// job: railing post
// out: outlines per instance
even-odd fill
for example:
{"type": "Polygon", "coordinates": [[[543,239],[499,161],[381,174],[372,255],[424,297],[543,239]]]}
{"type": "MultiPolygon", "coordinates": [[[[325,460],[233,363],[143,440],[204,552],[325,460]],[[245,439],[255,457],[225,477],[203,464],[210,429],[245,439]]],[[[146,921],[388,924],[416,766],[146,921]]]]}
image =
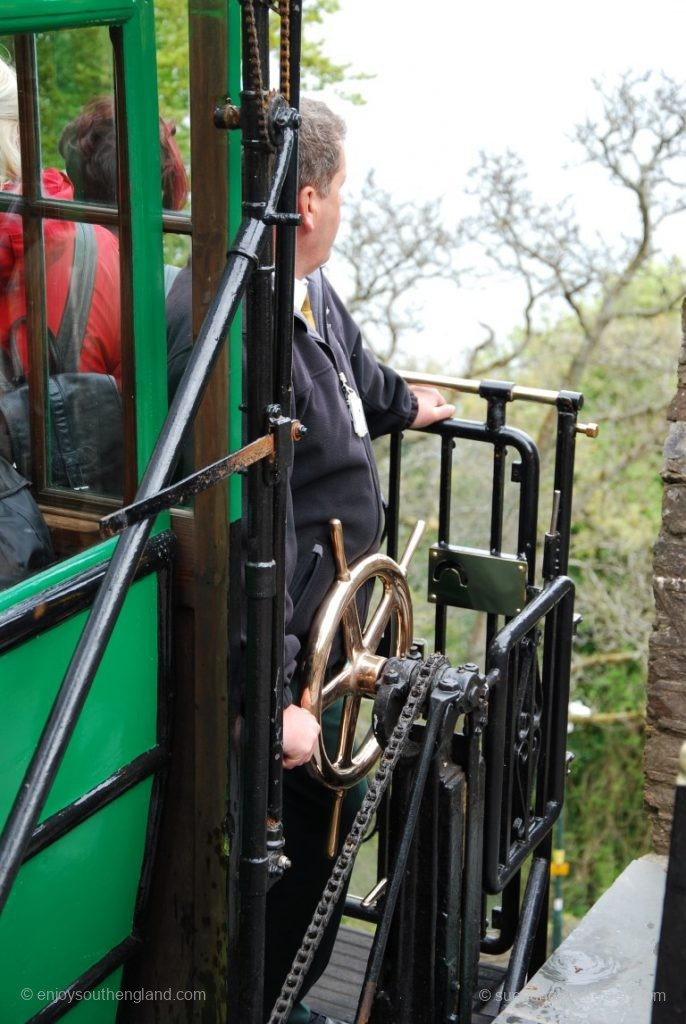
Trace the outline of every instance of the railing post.
{"type": "Polygon", "coordinates": [[[669,1024],[686,1019],[686,743],[682,743],[680,752],[669,858],[653,998],[652,1024],[669,1024]]]}

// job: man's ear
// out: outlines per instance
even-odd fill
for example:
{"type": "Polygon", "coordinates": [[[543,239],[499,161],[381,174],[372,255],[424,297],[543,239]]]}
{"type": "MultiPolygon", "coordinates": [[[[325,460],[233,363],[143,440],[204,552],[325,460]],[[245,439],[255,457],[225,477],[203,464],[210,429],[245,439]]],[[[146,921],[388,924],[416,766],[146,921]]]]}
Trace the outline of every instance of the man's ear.
{"type": "Polygon", "coordinates": [[[299,189],[297,210],[301,218],[301,229],[306,233],[311,233],[315,228],[316,224],[317,202],[317,193],[313,186],[307,185],[299,189]]]}

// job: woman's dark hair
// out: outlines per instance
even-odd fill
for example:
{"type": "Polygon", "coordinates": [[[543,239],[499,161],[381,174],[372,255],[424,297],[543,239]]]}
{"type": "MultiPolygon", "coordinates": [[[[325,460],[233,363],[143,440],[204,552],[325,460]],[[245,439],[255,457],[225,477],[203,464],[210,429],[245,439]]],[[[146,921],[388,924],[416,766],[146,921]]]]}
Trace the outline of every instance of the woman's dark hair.
{"type": "MultiPolygon", "coordinates": [[[[112,204],[116,201],[117,168],[116,153],[116,132],[113,99],[107,95],[89,101],[78,116],[66,125],[59,140],[59,150],[65,162],[65,169],[74,186],[76,199],[112,204]]],[[[182,157],[174,137],[175,125],[160,117],[160,144],[162,179],[162,200],[165,208],[179,210],[184,206],[188,195],[188,180],[182,157]]]]}

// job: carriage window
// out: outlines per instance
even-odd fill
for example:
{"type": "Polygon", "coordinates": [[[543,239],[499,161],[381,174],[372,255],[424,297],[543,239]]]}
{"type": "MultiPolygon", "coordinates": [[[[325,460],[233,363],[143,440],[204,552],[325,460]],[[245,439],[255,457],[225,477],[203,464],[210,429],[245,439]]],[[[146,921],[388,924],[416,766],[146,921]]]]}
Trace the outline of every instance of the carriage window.
{"type": "Polygon", "coordinates": [[[57,555],[98,542],[97,519],[124,494],[125,481],[135,477],[133,401],[122,402],[122,395],[133,395],[129,305],[121,268],[129,234],[126,172],[114,98],[116,67],[108,28],[88,28],[0,38],[0,454],[26,478],[57,539],[57,555]],[[72,527],[53,526],[67,516],[72,527]]]}

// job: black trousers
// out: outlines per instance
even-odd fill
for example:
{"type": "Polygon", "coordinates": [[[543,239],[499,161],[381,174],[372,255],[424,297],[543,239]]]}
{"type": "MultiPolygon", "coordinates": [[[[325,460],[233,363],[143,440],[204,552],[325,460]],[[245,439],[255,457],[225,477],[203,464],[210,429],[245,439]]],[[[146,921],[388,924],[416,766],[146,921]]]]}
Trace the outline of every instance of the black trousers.
{"type": "MultiPolygon", "coordinates": [[[[283,801],[283,815],[285,838],[285,853],[293,863],[282,879],[270,889],[267,899],[265,976],[265,1021],[277,997],[317,905],[334,863],[327,855],[326,848],[334,796],[333,792],[312,778],[304,766],[284,772],[283,801]]],[[[333,948],[344,905],[344,894],[339,900],[298,997],[302,999],[325,970],[333,948]]],[[[367,784],[363,781],[346,792],[342,810],[339,847],[347,835],[364,796],[367,784]]],[[[340,707],[332,707],[323,714],[323,727],[327,749],[334,750],[340,720],[340,707]]],[[[298,1024],[307,1016],[297,1008],[292,1015],[293,1024],[298,1024]]]]}

